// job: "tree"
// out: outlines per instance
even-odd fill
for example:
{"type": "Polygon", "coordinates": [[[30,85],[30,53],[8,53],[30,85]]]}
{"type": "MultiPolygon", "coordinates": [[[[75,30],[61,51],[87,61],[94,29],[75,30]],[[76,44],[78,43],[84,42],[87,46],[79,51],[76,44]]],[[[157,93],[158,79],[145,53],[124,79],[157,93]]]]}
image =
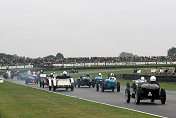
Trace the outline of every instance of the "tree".
{"type": "Polygon", "coordinates": [[[56,58],[64,58],[63,54],[59,53],[57,53],[56,56],[56,58]]]}
{"type": "Polygon", "coordinates": [[[54,57],[56,56],[50,55],[43,58],[48,58],[48,59],[52,58],[56,58],[54,57]]]}
{"type": "Polygon", "coordinates": [[[176,48],[174,47],[173,47],[168,50],[167,51],[167,55],[170,56],[176,56],[176,48]]]}
{"type": "MultiPolygon", "coordinates": [[[[132,53],[128,53],[128,52],[122,52],[120,53],[119,57],[132,57],[132,56],[135,56],[132,53]]],[[[136,56],[136,55],[135,55],[136,56]]]]}

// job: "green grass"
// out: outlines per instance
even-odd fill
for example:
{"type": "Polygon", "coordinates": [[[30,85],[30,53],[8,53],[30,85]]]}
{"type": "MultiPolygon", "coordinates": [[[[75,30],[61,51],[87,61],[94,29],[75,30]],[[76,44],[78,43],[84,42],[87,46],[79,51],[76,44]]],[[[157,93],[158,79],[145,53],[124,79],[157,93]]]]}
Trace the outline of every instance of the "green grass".
{"type": "Polygon", "coordinates": [[[148,115],[131,111],[113,107],[95,103],[64,96],[51,93],[20,85],[15,84],[8,82],[4,81],[6,82],[4,84],[0,84],[0,114],[1,114],[3,118],[155,118],[152,116],[148,115]]]}

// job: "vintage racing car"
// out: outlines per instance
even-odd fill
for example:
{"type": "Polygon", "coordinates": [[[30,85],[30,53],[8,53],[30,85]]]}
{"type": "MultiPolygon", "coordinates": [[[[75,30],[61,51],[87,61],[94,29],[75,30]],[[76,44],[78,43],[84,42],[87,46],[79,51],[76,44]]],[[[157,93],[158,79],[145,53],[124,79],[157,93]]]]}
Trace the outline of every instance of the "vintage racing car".
{"type": "MultiPolygon", "coordinates": [[[[108,77],[108,78],[104,80],[100,83],[101,91],[104,92],[104,90],[110,90],[114,91],[115,88],[117,88],[117,92],[120,92],[120,82],[117,82],[116,84],[116,78],[114,77],[108,77]]],[[[98,90],[99,87],[97,87],[97,91],[99,91],[99,88],[98,90]]],[[[99,86],[98,84],[97,86],[99,86]]]]}
{"type": "Polygon", "coordinates": [[[135,80],[133,80],[133,83],[131,87],[129,83],[128,82],[126,87],[125,94],[126,102],[128,103],[130,102],[130,98],[134,98],[135,99],[135,103],[138,104],[139,104],[141,100],[143,100],[150,99],[152,103],[153,102],[156,100],[161,100],[161,103],[164,104],[165,104],[166,100],[166,93],[165,89],[161,88],[161,90],[159,85],[156,81],[156,77],[155,76],[151,76],[149,82],[146,81],[144,77],[141,77],[141,79],[135,80]]]}
{"type": "Polygon", "coordinates": [[[68,88],[70,88],[72,92],[74,89],[74,82],[73,77],[72,79],[69,75],[68,76],[66,71],[64,71],[62,75],[59,75],[55,77],[50,77],[49,80],[49,89],[50,91],[52,87],[54,92],[55,91],[56,91],[57,88],[66,88],[64,89],[68,90],[68,88]]]}
{"type": "Polygon", "coordinates": [[[78,70],[75,70],[73,69],[68,72],[70,73],[78,73],[78,70]]]}
{"type": "Polygon", "coordinates": [[[36,84],[36,77],[34,76],[29,76],[29,77],[25,79],[25,84],[36,84]]]}
{"type": "Polygon", "coordinates": [[[40,87],[43,87],[43,89],[45,85],[49,86],[49,81],[47,77],[47,74],[45,73],[40,73],[39,78],[40,87]]]}
{"type": "Polygon", "coordinates": [[[75,81],[75,88],[77,84],[79,89],[80,87],[81,86],[88,86],[90,89],[91,85],[91,79],[90,75],[85,75],[87,76],[81,75],[83,76],[79,76],[81,77],[76,80],[75,81]]]}
{"type": "Polygon", "coordinates": [[[99,90],[99,84],[102,82],[103,78],[101,73],[99,73],[99,75],[94,77],[94,80],[93,78],[91,82],[92,84],[93,89],[94,88],[96,84],[96,88],[98,92],[99,90]]]}

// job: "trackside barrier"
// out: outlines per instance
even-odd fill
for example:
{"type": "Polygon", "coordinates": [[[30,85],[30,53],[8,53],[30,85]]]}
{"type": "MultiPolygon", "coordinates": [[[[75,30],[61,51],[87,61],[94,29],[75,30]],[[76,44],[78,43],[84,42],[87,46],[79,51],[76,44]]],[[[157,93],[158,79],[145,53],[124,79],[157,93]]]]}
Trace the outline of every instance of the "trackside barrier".
{"type": "Polygon", "coordinates": [[[88,66],[88,67],[92,66],[107,65],[153,65],[162,64],[160,65],[164,64],[162,65],[166,64],[170,65],[171,64],[176,64],[176,62],[120,62],[118,63],[82,63],[68,64],[53,64],[54,67],[72,67],[76,66],[74,67],[81,66],[88,66]]]}
{"type": "Polygon", "coordinates": [[[29,68],[33,68],[33,65],[24,65],[22,66],[0,66],[1,71],[2,70],[11,69],[18,69],[29,68]]]}

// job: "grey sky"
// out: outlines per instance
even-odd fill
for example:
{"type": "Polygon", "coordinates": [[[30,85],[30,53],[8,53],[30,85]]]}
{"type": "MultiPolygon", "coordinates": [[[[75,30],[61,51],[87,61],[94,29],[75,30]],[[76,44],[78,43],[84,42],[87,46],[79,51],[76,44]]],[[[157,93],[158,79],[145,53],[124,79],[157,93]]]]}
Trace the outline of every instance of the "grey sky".
{"type": "Polygon", "coordinates": [[[62,53],[67,57],[94,56],[118,56],[120,52],[124,51],[143,56],[151,56],[155,55],[157,56],[166,55],[168,49],[176,45],[176,0],[0,0],[0,39],[1,43],[0,52],[12,54],[17,54],[22,56],[37,57],[42,57],[51,54],[55,55],[58,51],[62,53]]]}

